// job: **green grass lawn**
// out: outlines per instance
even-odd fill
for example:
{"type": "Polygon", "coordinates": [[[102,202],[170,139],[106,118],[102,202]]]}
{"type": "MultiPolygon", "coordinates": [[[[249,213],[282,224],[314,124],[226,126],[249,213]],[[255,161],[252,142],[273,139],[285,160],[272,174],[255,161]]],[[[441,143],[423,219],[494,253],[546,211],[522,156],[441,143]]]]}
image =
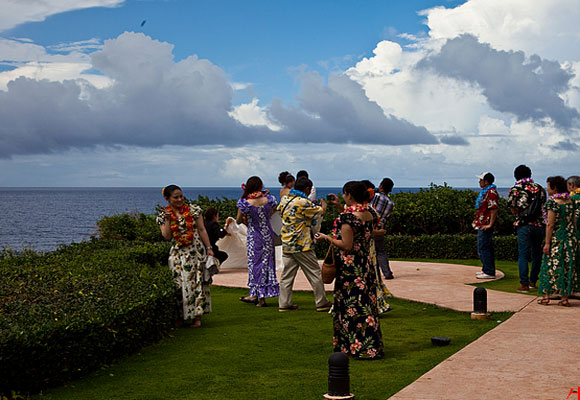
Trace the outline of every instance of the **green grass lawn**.
{"type": "MultiPolygon", "coordinates": [[[[505,278],[495,281],[480,280],[483,283],[471,284],[474,286],[480,286],[490,290],[495,290],[513,293],[524,294],[517,292],[517,288],[521,286],[519,279],[518,266],[517,261],[496,261],[496,268],[505,274],[505,278]]],[[[430,259],[395,259],[393,260],[406,261],[427,262],[440,263],[457,264],[475,266],[481,266],[481,261],[476,259],[460,260],[430,259]]],[[[537,288],[535,289],[531,289],[528,295],[538,296],[537,288]]]]}
{"type": "MultiPolygon", "coordinates": [[[[275,299],[268,300],[271,307],[261,309],[238,301],[239,296],[247,294],[247,290],[213,287],[212,294],[214,312],[204,318],[202,328],[179,328],[160,343],[146,348],[139,353],[67,385],[44,392],[37,397],[48,399],[259,399],[320,399],[327,390],[328,358],[332,351],[332,324],[330,314],[315,312],[313,294],[305,292],[295,292],[293,301],[301,306],[296,312],[279,313],[275,299]]],[[[413,381],[446,358],[511,316],[511,313],[495,313],[490,321],[473,321],[468,313],[460,313],[423,304],[391,299],[393,310],[380,318],[385,346],[385,359],[366,361],[351,360],[350,367],[351,390],[358,399],[386,399],[413,381]],[[431,336],[449,336],[452,344],[445,347],[434,347],[430,341],[431,336]]]]}

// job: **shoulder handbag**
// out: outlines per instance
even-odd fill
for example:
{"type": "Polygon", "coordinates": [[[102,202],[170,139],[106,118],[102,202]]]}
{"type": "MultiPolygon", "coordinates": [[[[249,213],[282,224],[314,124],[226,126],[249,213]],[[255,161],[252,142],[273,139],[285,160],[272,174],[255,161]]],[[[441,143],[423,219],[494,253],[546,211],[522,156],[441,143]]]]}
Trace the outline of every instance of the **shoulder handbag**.
{"type": "Polygon", "coordinates": [[[329,284],[333,282],[336,276],[337,269],[336,267],[334,251],[334,246],[330,245],[322,265],[322,279],[324,284],[329,284]]]}

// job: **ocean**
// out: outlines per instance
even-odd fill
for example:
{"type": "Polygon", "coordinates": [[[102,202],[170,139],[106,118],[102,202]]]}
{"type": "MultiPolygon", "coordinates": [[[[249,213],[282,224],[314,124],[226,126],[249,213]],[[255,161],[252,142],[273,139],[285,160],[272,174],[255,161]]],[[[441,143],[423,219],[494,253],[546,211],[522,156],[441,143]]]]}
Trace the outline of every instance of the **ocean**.
{"type": "MultiPolygon", "coordinates": [[[[152,214],[157,206],[166,204],[159,188],[0,188],[0,234],[0,249],[9,248],[17,251],[27,248],[40,251],[53,251],[60,245],[86,240],[97,233],[96,223],[101,217],[130,212],[136,212],[152,214]]],[[[230,199],[241,197],[242,191],[240,187],[183,187],[185,197],[196,200],[200,194],[213,199],[224,197],[230,199]]],[[[339,193],[342,188],[319,187],[317,191],[317,197],[323,197],[330,193],[339,193]]],[[[420,188],[395,188],[394,192],[405,191],[418,192],[420,188]]],[[[501,197],[507,197],[508,188],[498,188],[501,197]]],[[[271,188],[272,194],[278,197],[279,187],[271,188]]]]}

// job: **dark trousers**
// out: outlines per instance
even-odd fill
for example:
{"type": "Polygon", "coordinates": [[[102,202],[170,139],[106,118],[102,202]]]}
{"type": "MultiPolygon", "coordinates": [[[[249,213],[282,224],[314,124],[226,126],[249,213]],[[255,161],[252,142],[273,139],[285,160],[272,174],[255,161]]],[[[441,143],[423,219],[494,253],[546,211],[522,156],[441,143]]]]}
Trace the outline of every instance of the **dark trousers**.
{"type": "Polygon", "coordinates": [[[215,257],[219,260],[220,264],[221,264],[228,258],[228,254],[226,252],[219,250],[219,248],[215,245],[213,245],[212,248],[215,257]]]}
{"type": "Polygon", "coordinates": [[[382,272],[384,277],[392,276],[392,272],[390,268],[388,257],[385,248],[384,235],[374,235],[375,247],[377,262],[382,272]]]}
{"type": "Polygon", "coordinates": [[[523,285],[535,284],[538,279],[542,258],[542,247],[545,234],[545,228],[541,226],[524,225],[517,227],[518,247],[518,265],[520,281],[523,285]],[[528,270],[528,261],[531,254],[531,271],[528,270]]]}
{"type": "Polygon", "coordinates": [[[493,239],[493,229],[488,229],[486,230],[478,230],[477,242],[478,246],[478,254],[483,265],[482,269],[485,274],[495,276],[495,259],[493,239]]]}

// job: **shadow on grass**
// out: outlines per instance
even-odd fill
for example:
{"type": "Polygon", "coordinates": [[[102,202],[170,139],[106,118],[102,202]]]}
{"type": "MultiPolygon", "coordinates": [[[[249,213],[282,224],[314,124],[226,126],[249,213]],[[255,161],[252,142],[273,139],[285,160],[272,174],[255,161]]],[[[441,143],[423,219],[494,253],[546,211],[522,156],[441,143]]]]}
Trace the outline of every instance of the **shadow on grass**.
{"type": "MultiPolygon", "coordinates": [[[[302,399],[320,399],[327,390],[327,360],[332,351],[332,319],[329,314],[315,312],[313,294],[305,292],[295,292],[293,301],[301,306],[298,311],[279,313],[275,299],[269,299],[269,307],[261,309],[241,302],[237,299],[248,292],[243,289],[212,287],[212,298],[214,312],[204,317],[202,329],[183,328],[172,331],[172,335],[156,345],[145,348],[141,352],[64,387],[52,389],[37,397],[47,399],[302,399]]],[[[380,318],[385,346],[385,359],[373,361],[350,361],[351,389],[358,399],[385,399],[409,384],[446,358],[511,316],[511,313],[495,313],[490,321],[473,321],[468,313],[460,313],[424,304],[391,299],[393,310],[380,318]],[[452,344],[445,347],[434,347],[430,341],[431,336],[449,336],[452,344]]]]}

